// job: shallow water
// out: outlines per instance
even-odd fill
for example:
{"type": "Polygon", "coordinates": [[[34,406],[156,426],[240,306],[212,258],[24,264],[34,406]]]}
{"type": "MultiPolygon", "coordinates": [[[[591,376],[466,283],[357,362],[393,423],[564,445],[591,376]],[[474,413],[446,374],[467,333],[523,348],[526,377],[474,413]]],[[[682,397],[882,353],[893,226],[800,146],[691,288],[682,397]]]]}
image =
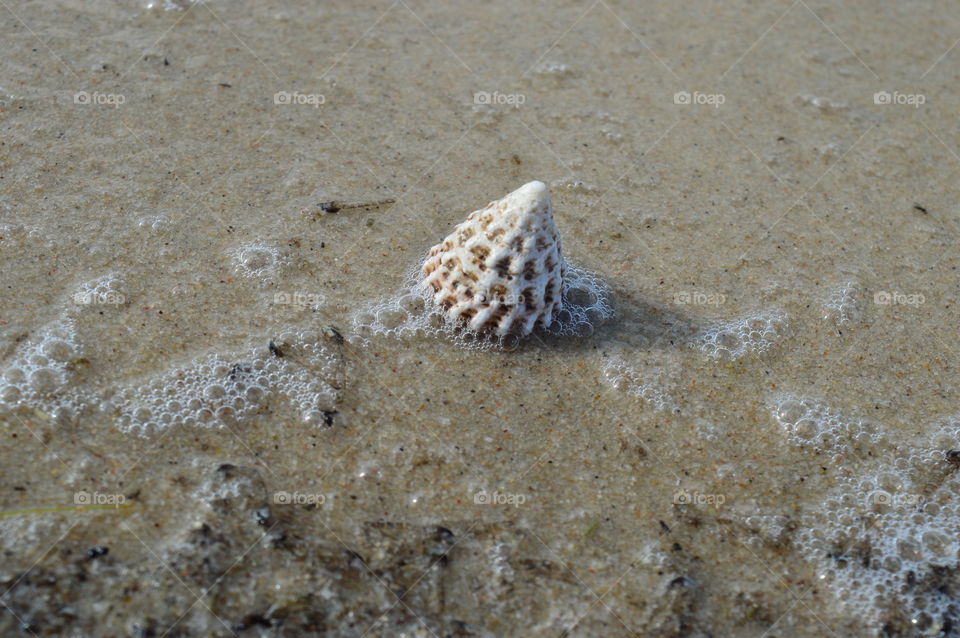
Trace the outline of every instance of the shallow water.
{"type": "Polygon", "coordinates": [[[5,635],[233,635],[906,636],[956,633],[960,520],[956,196],[960,135],[955,131],[958,13],[923,4],[573,3],[360,2],[335,4],[166,1],[14,4],[0,9],[6,54],[0,62],[0,265],[7,294],[0,297],[0,549],[0,631],[5,635]],[[549,185],[567,260],[595,276],[614,313],[576,336],[537,334],[511,351],[477,348],[429,331],[404,276],[465,215],[535,178],[549,185]],[[395,202],[323,213],[319,202],[395,202]]]}

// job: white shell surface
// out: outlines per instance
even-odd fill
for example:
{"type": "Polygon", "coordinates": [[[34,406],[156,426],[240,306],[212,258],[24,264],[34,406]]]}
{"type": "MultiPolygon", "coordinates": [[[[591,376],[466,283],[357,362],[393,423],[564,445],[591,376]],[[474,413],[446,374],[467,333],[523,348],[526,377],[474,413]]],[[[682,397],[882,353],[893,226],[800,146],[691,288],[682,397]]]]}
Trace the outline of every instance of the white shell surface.
{"type": "Polygon", "coordinates": [[[547,187],[541,182],[533,180],[504,197],[472,213],[439,244],[433,247],[422,269],[422,285],[434,292],[433,299],[446,313],[450,319],[461,322],[471,331],[492,333],[501,336],[511,334],[526,336],[536,328],[549,326],[556,317],[562,305],[562,285],[565,267],[561,251],[561,242],[553,218],[552,206],[547,187]]]}

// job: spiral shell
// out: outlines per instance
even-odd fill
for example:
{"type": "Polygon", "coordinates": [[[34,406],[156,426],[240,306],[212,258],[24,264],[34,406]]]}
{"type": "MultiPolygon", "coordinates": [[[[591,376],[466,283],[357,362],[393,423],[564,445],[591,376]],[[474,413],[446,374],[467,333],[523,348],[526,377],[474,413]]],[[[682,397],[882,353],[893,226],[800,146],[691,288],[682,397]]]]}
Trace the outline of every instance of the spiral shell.
{"type": "Polygon", "coordinates": [[[439,244],[433,247],[422,269],[422,286],[433,292],[433,300],[451,320],[462,323],[466,329],[479,333],[526,336],[538,327],[547,327],[555,320],[562,306],[562,284],[566,267],[561,252],[561,242],[553,219],[552,206],[547,187],[541,182],[533,180],[504,197],[472,213],[439,244]]]}

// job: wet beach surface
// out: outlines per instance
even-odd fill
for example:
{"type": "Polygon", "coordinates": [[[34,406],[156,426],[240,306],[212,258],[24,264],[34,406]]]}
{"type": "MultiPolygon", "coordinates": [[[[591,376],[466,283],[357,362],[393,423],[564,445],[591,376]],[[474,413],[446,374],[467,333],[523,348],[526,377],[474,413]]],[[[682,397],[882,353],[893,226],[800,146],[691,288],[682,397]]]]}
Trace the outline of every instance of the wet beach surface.
{"type": "Polygon", "coordinates": [[[0,635],[111,636],[877,636],[952,635],[960,624],[960,474],[957,205],[960,13],[924,4],[585,2],[208,2],[21,2],[0,6],[6,54],[0,64],[0,354],[0,635]],[[422,330],[429,322],[410,300],[409,271],[468,213],[536,178],[549,186],[566,259],[596,277],[578,290],[589,302],[608,298],[614,315],[571,338],[537,334],[512,351],[477,348],[422,330]],[[321,202],[379,203],[324,212],[321,202]]]}

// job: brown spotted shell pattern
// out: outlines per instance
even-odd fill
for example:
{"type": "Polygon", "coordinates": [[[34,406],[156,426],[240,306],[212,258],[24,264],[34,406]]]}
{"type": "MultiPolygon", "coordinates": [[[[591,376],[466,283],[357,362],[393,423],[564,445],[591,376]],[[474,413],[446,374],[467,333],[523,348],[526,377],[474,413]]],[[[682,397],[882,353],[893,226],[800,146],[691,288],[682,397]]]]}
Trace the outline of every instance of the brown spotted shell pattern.
{"type": "Polygon", "coordinates": [[[433,247],[422,269],[422,286],[433,292],[433,300],[449,318],[473,332],[493,334],[502,337],[508,335],[526,336],[538,327],[548,327],[556,318],[562,306],[562,284],[565,272],[560,239],[553,219],[551,199],[543,182],[532,181],[506,196],[472,213],[439,244],[433,247]]]}

